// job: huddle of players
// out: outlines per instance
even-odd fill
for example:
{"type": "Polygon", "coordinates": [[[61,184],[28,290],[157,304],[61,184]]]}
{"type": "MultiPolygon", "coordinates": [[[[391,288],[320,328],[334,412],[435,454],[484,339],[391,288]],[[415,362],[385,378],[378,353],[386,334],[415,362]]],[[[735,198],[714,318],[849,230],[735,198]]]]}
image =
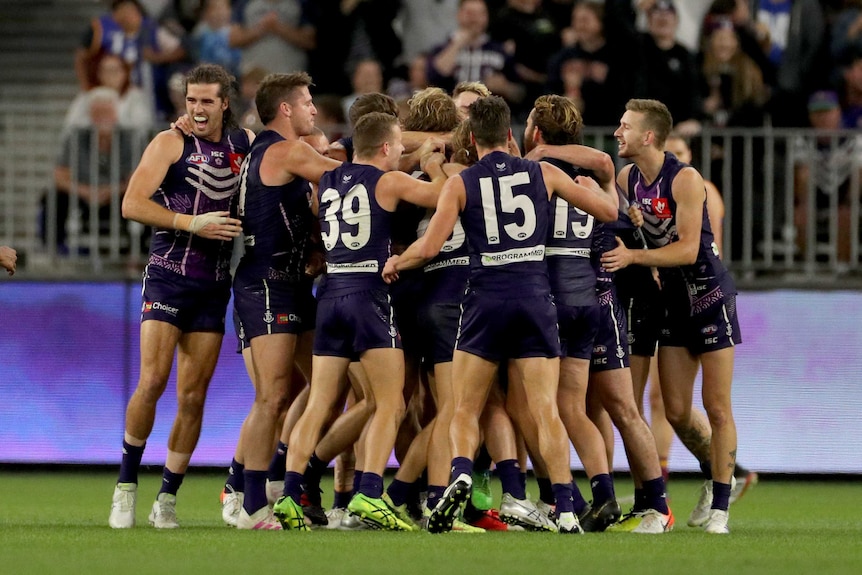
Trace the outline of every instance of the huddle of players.
{"type": "MultiPolygon", "coordinates": [[[[503,409],[506,393],[493,392],[502,402],[489,402],[486,419],[513,431],[501,435],[512,440],[491,449],[505,491],[499,513],[473,505],[459,506],[451,522],[434,525],[432,512],[444,495],[446,481],[431,481],[434,471],[448,473],[450,457],[431,454],[429,447],[442,405],[430,406],[424,398],[430,393],[439,403],[446,394],[437,381],[450,382],[452,377],[435,369],[441,364],[450,368],[470,259],[464,234],[459,224],[440,252],[423,270],[390,286],[391,306],[399,322],[388,326],[389,331],[398,330],[410,370],[403,396],[405,401],[422,402],[422,407],[409,406],[419,422],[426,422],[402,458],[402,469],[384,494],[380,472],[371,474],[370,488],[362,489],[363,473],[355,473],[354,495],[344,511],[324,515],[320,506],[318,483],[329,458],[321,459],[315,445],[331,416],[344,408],[344,383],[312,409],[318,420],[291,438],[288,451],[299,452],[298,464],[285,477],[284,496],[275,503],[274,514],[282,528],[303,529],[311,525],[412,530],[424,523],[429,530],[479,531],[482,527],[493,529],[563,530],[554,516],[557,501],[528,414],[518,412],[519,401],[508,401],[511,416],[503,409]],[[526,498],[522,454],[519,461],[514,421],[527,443],[540,486],[538,506],[526,498]],[[427,494],[424,516],[415,496],[424,488],[427,494]],[[427,385],[429,379],[437,388],[418,393],[414,385],[427,385]],[[312,462],[300,473],[306,454],[312,462]],[[305,437],[304,450],[293,447],[305,437]],[[426,486],[421,471],[427,464],[426,486]]],[[[660,533],[672,529],[674,519],[666,504],[663,480],[651,434],[638,414],[629,377],[605,379],[600,375],[588,381],[604,390],[599,392],[620,429],[631,457],[637,492],[636,508],[621,521],[603,441],[594,423],[584,417],[588,372],[628,372],[625,319],[612,286],[612,276],[597,263],[596,255],[613,248],[616,224],[600,225],[591,215],[556,198],[551,204],[554,226],[546,249],[557,306],[565,311],[558,318],[566,356],[576,359],[574,383],[565,371],[560,381],[569,381],[566,395],[560,395],[568,410],[579,412],[563,419],[582,460],[596,463],[587,467],[592,489],[592,506],[571,486],[576,522],[564,531],[601,531],[609,527],[635,532],[660,533]],[[590,434],[599,441],[585,441],[582,436],[590,434]]],[[[558,154],[594,168],[595,172],[577,168],[574,162],[554,161],[574,178],[582,174],[600,174],[604,184],[613,188],[613,168],[608,155],[577,145],[581,119],[573,104],[560,96],[541,97],[528,125],[527,153],[539,143],[562,146],[558,154]]],[[[419,132],[445,132],[452,123],[449,96],[435,88],[415,95],[402,127],[419,132]]],[[[412,229],[425,229],[436,198],[432,196],[422,210],[412,210],[402,201],[391,231],[394,242],[409,242],[412,229]]],[[[476,160],[475,146],[470,146],[469,122],[458,122],[450,139],[451,156],[466,164],[476,160]]],[[[401,392],[405,376],[399,370],[387,386],[401,392]]],[[[391,114],[390,103],[381,95],[370,95],[364,102],[379,100],[384,111],[391,114]]],[[[353,267],[353,262],[330,263],[330,272],[342,273],[340,266],[353,267]]],[[[356,136],[363,140],[369,121],[357,126],[356,136]]],[[[254,526],[276,528],[271,518],[254,526]]],[[[499,426],[488,430],[485,438],[500,434],[499,426]]],[[[505,387],[508,378],[503,367],[499,383],[505,387]]],[[[373,283],[362,282],[362,289],[381,288],[373,283]]],[[[355,180],[340,197],[345,198],[357,184],[355,180]]],[[[324,234],[327,223],[336,220],[321,217],[324,234]]],[[[391,432],[384,446],[396,444],[391,432]]],[[[387,413],[403,414],[403,406],[387,413]]],[[[391,452],[377,445],[380,454],[391,452]]],[[[350,360],[345,359],[341,378],[350,360]]],[[[368,391],[355,390],[360,397],[368,391]]]]}
{"type": "MultiPolygon", "coordinates": [[[[331,458],[321,456],[323,442],[356,447],[355,487],[340,522],[382,529],[415,530],[421,518],[429,531],[480,530],[465,523],[481,423],[487,426],[484,444],[500,475],[504,494],[499,514],[474,508],[473,521],[495,529],[505,524],[525,529],[578,533],[613,528],[659,534],[673,527],[653,441],[635,406],[632,389],[613,377],[602,384],[601,400],[614,422],[632,429],[623,435],[636,483],[635,509],[621,522],[599,429],[584,416],[590,365],[612,371],[627,371],[624,320],[605,271],[609,261],[620,270],[619,259],[598,259],[602,251],[615,252],[613,234],[600,234],[598,222],[616,222],[620,202],[606,158],[577,146],[572,156],[594,166],[600,185],[566,161],[560,167],[519,159],[509,125],[508,108],[500,98],[485,95],[469,109],[478,116],[454,126],[450,146],[463,165],[445,164],[439,139],[406,136],[394,115],[372,111],[355,120],[353,140],[344,142],[354,161],[341,164],[318,154],[299,138],[313,133],[315,111],[306,74],[273,75],[263,82],[256,102],[266,128],[254,140],[240,170],[238,199],[246,249],[232,283],[240,330],[251,352],[245,357],[257,397],[241,433],[232,469],[244,466],[242,489],[225,488],[225,519],[245,529],[308,529],[309,524],[330,523],[320,512],[316,484],[331,458]],[[426,425],[411,442],[395,480],[384,494],[382,477],[410,400],[422,396],[404,382],[433,381],[436,406],[425,400],[424,410],[412,409],[426,425]],[[591,479],[592,505],[586,503],[571,479],[567,435],[571,437],[591,479]],[[527,500],[515,428],[525,442],[540,484],[540,505],[527,500]],[[270,508],[266,475],[272,461],[285,461],[282,494],[270,508]],[[428,487],[424,519],[407,502],[426,465],[428,487]],[[312,298],[308,266],[311,254],[325,252],[326,270],[312,298]],[[403,228],[405,245],[415,224],[427,231],[399,257],[391,251],[403,228]],[[404,139],[411,143],[422,177],[413,178],[404,174],[404,139]],[[295,364],[310,383],[303,401],[289,391],[295,364]],[[556,409],[558,381],[566,381],[568,416],[556,409]],[[429,222],[412,216],[409,204],[438,210],[429,222]],[[354,405],[342,414],[349,381],[354,382],[354,405]],[[483,321],[508,319],[496,333],[483,321]],[[559,356],[577,361],[559,374],[559,356]],[[477,395],[465,374],[482,377],[477,395]],[[313,331],[310,363],[303,339],[313,331]],[[578,440],[585,429],[600,442],[578,440]],[[596,252],[594,243],[599,237],[612,238],[596,252]],[[311,240],[319,222],[322,247],[311,240]],[[282,444],[273,458],[271,444],[278,435],[282,444]],[[512,192],[520,186],[529,191],[528,198],[512,192]],[[404,270],[419,269],[408,283],[404,270]],[[434,377],[419,377],[431,364],[434,377]],[[508,398],[498,390],[499,383],[508,387],[508,398]],[[501,309],[514,300],[518,310],[501,309]],[[533,325],[516,322],[530,315],[533,325]],[[597,333],[608,341],[589,339],[597,333]]],[[[543,95],[530,117],[525,144],[574,144],[580,128],[580,116],[570,100],[543,95]]],[[[413,97],[416,105],[439,98],[438,111],[453,103],[448,95],[431,90],[413,97]]],[[[450,130],[417,122],[422,132],[450,130]]]]}

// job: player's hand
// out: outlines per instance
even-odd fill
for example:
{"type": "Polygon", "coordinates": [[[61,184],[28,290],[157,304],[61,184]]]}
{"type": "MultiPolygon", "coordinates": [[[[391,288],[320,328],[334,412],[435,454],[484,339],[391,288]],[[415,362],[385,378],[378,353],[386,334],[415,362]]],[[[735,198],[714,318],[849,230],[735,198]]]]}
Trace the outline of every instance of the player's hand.
{"type": "Polygon", "coordinates": [[[13,276],[16,271],[17,265],[17,253],[15,249],[7,246],[0,246],[0,267],[5,268],[9,276],[13,276]]]}
{"type": "Polygon", "coordinates": [[[394,255],[389,257],[384,266],[382,274],[385,283],[390,284],[394,281],[399,280],[399,275],[395,268],[395,263],[399,260],[400,256],[398,255],[394,255]]]}
{"type": "Polygon", "coordinates": [[[193,234],[207,239],[222,240],[229,240],[239,236],[242,231],[241,220],[229,217],[231,212],[225,211],[220,211],[194,215],[189,224],[188,231],[193,234]]]}
{"type": "Polygon", "coordinates": [[[325,252],[322,247],[319,248],[315,247],[310,252],[305,266],[304,273],[310,277],[316,277],[322,274],[326,268],[325,252]]]}
{"type": "Polygon", "coordinates": [[[598,192],[603,192],[602,187],[598,183],[598,182],[591,177],[587,176],[580,175],[575,178],[575,183],[598,192]]]}
{"type": "Polygon", "coordinates": [[[607,271],[612,273],[629,266],[633,261],[633,256],[630,249],[626,248],[621,239],[618,236],[616,239],[617,247],[604,253],[601,257],[601,266],[607,271]]]}
{"type": "Polygon", "coordinates": [[[544,144],[538,144],[532,149],[524,155],[524,158],[528,160],[539,161],[546,157],[547,152],[546,148],[544,144]]]}
{"type": "Polygon", "coordinates": [[[636,228],[642,227],[644,223],[643,215],[641,209],[636,205],[630,205],[627,211],[629,217],[636,228]]]}
{"type": "Polygon", "coordinates": [[[175,129],[183,133],[184,135],[189,136],[193,134],[193,124],[188,114],[184,114],[175,121],[171,123],[170,126],[171,129],[175,129]]]}

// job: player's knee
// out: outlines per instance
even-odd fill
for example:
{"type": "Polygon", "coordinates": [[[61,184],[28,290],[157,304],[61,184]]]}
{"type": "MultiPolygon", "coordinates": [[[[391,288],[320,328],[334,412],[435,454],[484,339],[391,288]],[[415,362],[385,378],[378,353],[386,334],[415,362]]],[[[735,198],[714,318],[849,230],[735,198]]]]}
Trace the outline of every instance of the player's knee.
{"type": "Polygon", "coordinates": [[[705,407],[710,425],[713,428],[725,427],[732,418],[730,406],[720,405],[706,405],[705,407]]]}
{"type": "Polygon", "coordinates": [[[178,394],[178,412],[186,417],[198,418],[202,417],[206,395],[205,391],[199,390],[192,390],[184,392],[178,394]]]}

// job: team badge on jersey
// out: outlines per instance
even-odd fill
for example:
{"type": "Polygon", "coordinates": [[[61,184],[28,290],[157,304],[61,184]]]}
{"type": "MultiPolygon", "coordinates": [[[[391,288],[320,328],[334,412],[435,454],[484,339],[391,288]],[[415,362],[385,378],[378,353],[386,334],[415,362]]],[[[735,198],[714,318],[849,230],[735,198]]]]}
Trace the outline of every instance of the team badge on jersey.
{"type": "Polygon", "coordinates": [[[235,174],[239,174],[243,160],[245,156],[242,154],[233,153],[229,153],[229,159],[231,172],[235,174]]]}
{"type": "Polygon", "coordinates": [[[652,203],[653,213],[657,218],[662,219],[668,219],[672,217],[672,215],[669,204],[666,199],[660,198],[656,198],[652,203]]]}

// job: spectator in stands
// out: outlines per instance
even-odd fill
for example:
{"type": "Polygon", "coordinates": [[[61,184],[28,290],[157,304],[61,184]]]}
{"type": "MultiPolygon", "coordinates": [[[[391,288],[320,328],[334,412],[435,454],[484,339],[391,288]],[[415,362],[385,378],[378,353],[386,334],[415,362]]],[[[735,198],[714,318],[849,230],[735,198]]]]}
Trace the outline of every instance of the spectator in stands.
{"type": "Polygon", "coordinates": [[[90,71],[95,64],[96,57],[103,51],[118,55],[129,64],[131,71],[131,83],[142,88],[152,102],[157,115],[163,118],[170,109],[167,88],[170,66],[186,58],[186,51],[180,38],[148,16],[138,0],[113,0],[109,11],[93,19],[75,55],[75,69],[80,88],[85,91],[93,87],[93,77],[90,71]]]}
{"type": "Polygon", "coordinates": [[[308,6],[314,10],[309,19],[315,23],[316,37],[324,40],[308,51],[308,71],[314,80],[315,104],[320,94],[333,94],[341,96],[348,94],[351,88],[348,74],[344,64],[349,60],[357,18],[354,12],[362,0],[315,0],[308,6]]]}
{"type": "Polygon", "coordinates": [[[824,42],[827,38],[827,29],[823,9],[819,0],[750,0],[752,21],[758,25],[757,30],[765,48],[765,52],[775,69],[775,78],[769,104],[769,111],[773,125],[780,127],[801,127],[807,124],[806,99],[813,88],[824,84],[830,68],[824,42]]]}
{"type": "Polygon", "coordinates": [[[849,50],[844,56],[843,64],[840,69],[840,97],[842,112],[842,126],[846,128],[862,128],[862,49],[853,49],[849,50]]]}
{"type": "Polygon", "coordinates": [[[308,70],[308,51],[317,47],[316,28],[307,2],[300,0],[239,0],[235,2],[230,35],[230,45],[242,50],[241,66],[244,70],[258,65],[272,72],[287,73],[308,70]]]}
{"type": "Polygon", "coordinates": [[[240,74],[240,67],[241,51],[231,46],[229,40],[231,25],[231,5],[230,0],[204,0],[201,19],[195,27],[191,35],[192,52],[195,60],[200,63],[212,63],[221,65],[233,75],[238,78],[240,74]]]}
{"type": "Polygon", "coordinates": [[[77,223],[81,225],[76,231],[86,233],[91,232],[91,210],[97,210],[98,233],[105,234],[109,232],[113,213],[115,221],[120,222],[120,202],[133,168],[132,146],[134,134],[127,130],[118,129],[119,94],[109,87],[98,87],[87,92],[89,119],[92,129],[80,129],[72,131],[64,138],[62,150],[54,171],[54,182],[56,190],[56,217],[53,222],[47,221],[50,196],[43,199],[43,219],[42,223],[43,239],[48,239],[48,226],[55,225],[57,247],[61,253],[67,253],[67,234],[70,224],[74,230],[77,223]],[[77,213],[79,218],[71,218],[73,208],[77,213]]]}
{"type": "Polygon", "coordinates": [[[733,21],[728,18],[718,18],[711,21],[712,30],[708,34],[701,64],[703,105],[705,115],[709,123],[717,127],[734,126],[759,126],[763,124],[766,104],[769,94],[761,71],[754,61],[741,50],[736,30],[733,21]]]}
{"type": "Polygon", "coordinates": [[[646,97],[661,101],[667,106],[673,118],[676,132],[684,136],[693,136],[701,131],[700,119],[702,112],[699,89],[699,73],[695,59],[692,53],[675,40],[679,21],[675,3],[671,0],[654,0],[647,12],[647,31],[641,37],[645,69],[645,91],[646,97]]]}
{"type": "Polygon", "coordinates": [[[440,87],[450,92],[459,81],[476,81],[484,83],[493,93],[502,97],[514,108],[518,108],[524,100],[525,88],[518,78],[512,58],[505,52],[502,45],[491,40],[488,34],[489,15],[485,0],[460,0],[457,16],[458,28],[446,42],[432,49],[429,56],[428,77],[429,85],[440,87]]]}
{"type": "Polygon", "coordinates": [[[344,115],[341,103],[341,96],[332,93],[328,94],[315,95],[314,100],[318,112],[315,121],[315,125],[323,130],[331,141],[334,142],[344,136],[350,131],[346,116],[344,115]]]}
{"type": "Polygon", "coordinates": [[[400,11],[398,15],[401,25],[401,40],[402,48],[400,56],[397,60],[403,66],[411,67],[419,56],[426,56],[431,49],[446,42],[450,35],[455,32],[457,25],[457,14],[460,0],[400,0],[400,11]]]}
{"type": "Polygon", "coordinates": [[[525,87],[525,101],[531,104],[513,110],[516,121],[525,121],[535,99],[544,93],[550,57],[561,49],[560,38],[548,14],[544,12],[541,0],[507,0],[505,6],[492,16],[489,28],[490,35],[493,40],[502,44],[507,53],[512,55],[518,79],[525,87]]]}
{"type": "Polygon", "coordinates": [[[128,63],[131,69],[131,82],[138,86],[144,86],[147,73],[147,65],[143,58],[144,47],[156,44],[156,23],[147,17],[138,0],[112,0],[110,11],[93,19],[84,36],[82,43],[75,52],[75,69],[80,89],[85,92],[94,86],[91,70],[97,55],[104,51],[119,55],[128,63]]]}
{"type": "Polygon", "coordinates": [[[547,92],[568,96],[577,103],[586,126],[615,126],[624,111],[627,100],[642,93],[642,60],[633,37],[631,44],[623,37],[616,43],[608,43],[605,32],[605,7],[603,3],[581,0],[574,5],[571,17],[571,26],[561,34],[564,47],[551,58],[548,70],[547,92]]]}
{"type": "Polygon", "coordinates": [[[342,98],[342,107],[344,115],[347,116],[351,106],[359,95],[380,92],[385,92],[384,85],[383,68],[380,62],[373,58],[362,58],[356,62],[350,75],[351,79],[352,92],[348,95],[342,98]]]}
{"type": "MultiPolygon", "coordinates": [[[[859,170],[862,163],[862,136],[838,136],[824,131],[811,135],[802,136],[795,142],[794,157],[794,218],[797,246],[804,258],[807,254],[806,249],[817,249],[817,244],[824,246],[826,253],[821,255],[837,257],[838,261],[845,264],[850,261],[850,206],[850,186],[853,170],[859,170]],[[809,199],[809,189],[815,190],[815,198],[809,199]],[[815,240],[815,247],[809,244],[810,239],[815,240]],[[811,222],[816,227],[810,231],[811,222]]],[[[813,92],[808,101],[808,116],[811,127],[821,131],[842,129],[842,112],[838,94],[830,89],[813,92]]]]}
{"type": "Polygon", "coordinates": [[[257,109],[255,97],[259,86],[268,73],[266,69],[256,66],[244,72],[239,80],[239,96],[237,106],[237,115],[240,127],[249,129],[258,134],[263,128],[257,109]]]}
{"type": "Polygon", "coordinates": [[[13,248],[3,245],[5,246],[0,246],[0,266],[7,271],[8,275],[14,275],[17,267],[17,252],[13,248]]]}
{"type": "Polygon", "coordinates": [[[848,49],[862,49],[862,0],[843,0],[841,8],[835,16],[831,27],[830,42],[830,51],[833,59],[838,60],[846,54],[848,49]]]}
{"type": "MultiPolygon", "coordinates": [[[[106,87],[115,90],[119,97],[117,114],[119,127],[142,130],[150,130],[154,125],[154,112],[152,106],[152,99],[139,87],[132,84],[130,80],[130,65],[118,55],[109,52],[101,51],[95,60],[95,77],[90,84],[93,88],[106,87]]],[[[90,127],[89,90],[79,93],[73,101],[66,114],[63,126],[65,131],[76,128],[90,127]]]]}

